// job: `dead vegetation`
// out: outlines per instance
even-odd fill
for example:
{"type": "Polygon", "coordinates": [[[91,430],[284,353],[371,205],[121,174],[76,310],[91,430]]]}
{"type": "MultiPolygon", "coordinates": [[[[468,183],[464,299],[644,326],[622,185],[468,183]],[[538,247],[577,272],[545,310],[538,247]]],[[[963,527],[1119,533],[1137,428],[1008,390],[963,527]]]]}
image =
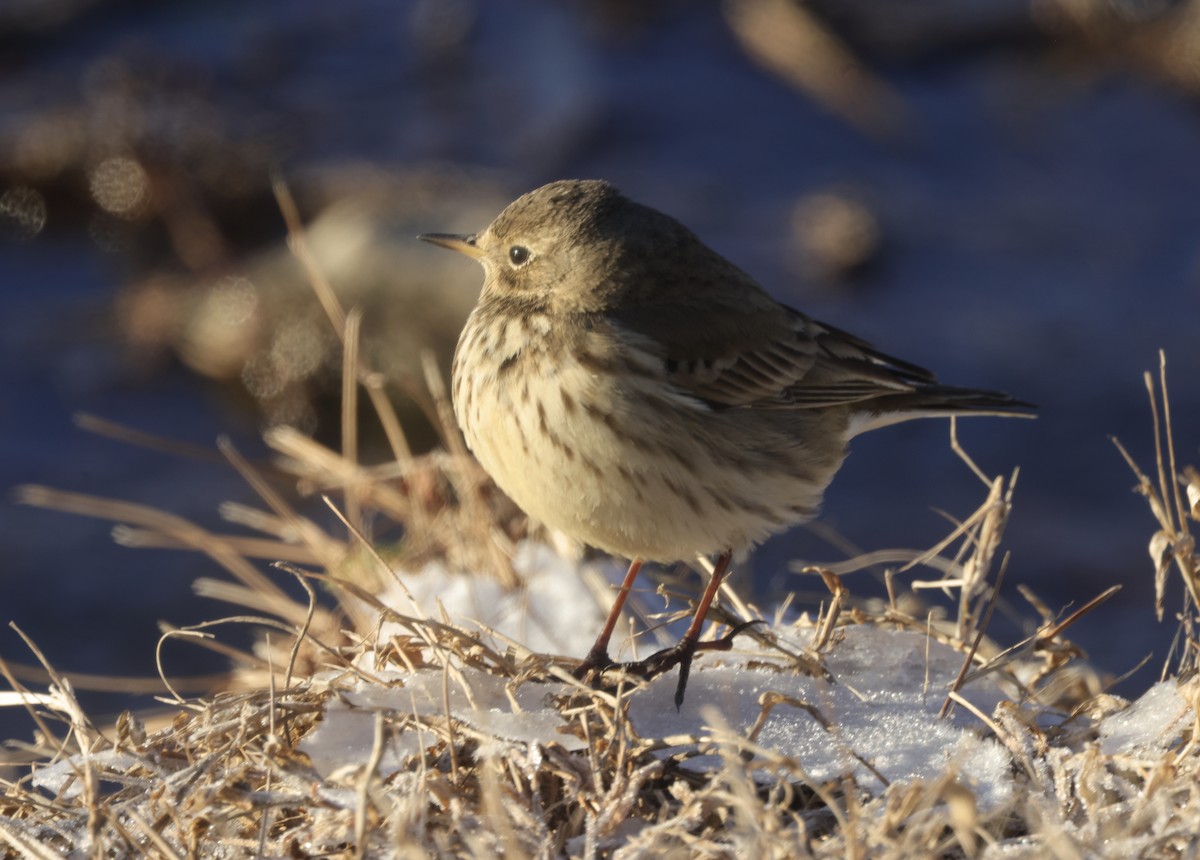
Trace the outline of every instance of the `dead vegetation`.
{"type": "MultiPolygon", "coordinates": [[[[1109,697],[1064,635],[1104,594],[1063,618],[1027,595],[1042,624],[1025,640],[1006,646],[989,638],[988,627],[1006,562],[999,549],[1017,477],[987,477],[962,455],[984,484],[984,502],[926,553],[883,552],[817,571],[830,593],[817,615],[787,620],[786,604],[757,637],[755,662],[778,677],[823,675],[853,626],[910,631],[961,654],[959,677],[937,691],[941,713],[969,711],[976,733],[1001,745],[1011,786],[987,802],[952,758],[936,779],[887,779],[880,764],[850,748],[851,766],[835,778],[813,778],[807,760],[763,739],[763,727],[782,710],[803,711],[838,743],[846,742],[818,702],[767,691],[756,700],[759,716],[746,731],[712,708],[686,737],[646,736],[630,720],[630,703],[646,689],[591,690],[569,681],[558,659],[494,637],[414,598],[404,609],[405,575],[432,561],[518,589],[524,580],[511,558],[529,526],[489,485],[458,440],[435,376],[429,405],[446,435],[446,452],[413,458],[372,372],[357,353],[357,320],[326,293],[322,299],[343,340],[346,358],[344,414],[354,416],[361,390],[370,397],[391,439],[396,464],[372,469],[359,464],[351,421],[340,452],[283,430],[269,434],[276,470],[304,493],[324,495],[342,520],[338,529],[321,529],[226,443],[221,453],[260,493],[261,508],[227,507],[226,519],[261,532],[255,539],[210,533],[161,510],[42,488],[23,488],[21,501],[116,521],[118,539],[131,546],[187,547],[207,554],[229,577],[199,582],[196,590],[228,601],[234,614],[192,629],[163,632],[228,652],[235,666],[224,692],[200,700],[165,694],[173,716],[153,726],[126,712],[112,725],[98,726],[75,702],[71,680],[43,662],[48,682],[32,691],[1,665],[12,693],[0,693],[0,704],[23,703],[35,728],[33,742],[8,741],[0,804],[0,857],[615,857],[984,857],[1181,856],[1195,851],[1200,798],[1196,750],[1197,563],[1189,524],[1200,517],[1200,482],[1194,469],[1176,466],[1164,369],[1157,393],[1149,378],[1159,456],[1152,480],[1125,454],[1160,526],[1151,543],[1161,613],[1166,612],[1163,583],[1173,567],[1185,581],[1185,605],[1177,609],[1180,648],[1164,672],[1167,719],[1158,738],[1144,729],[1165,710],[1109,697]],[[335,713],[361,716],[369,743],[338,766],[317,765],[302,744],[335,713]],[[851,601],[846,573],[869,563],[887,569],[888,599],[873,605],[851,601]],[[975,706],[963,685],[987,677],[1004,687],[1008,697],[989,712],[975,706]],[[218,638],[227,624],[252,625],[262,633],[252,653],[232,652],[218,638]],[[404,540],[387,546],[370,537],[382,521],[404,526],[404,540]],[[481,719],[507,701],[518,721],[501,730],[481,719]],[[307,599],[291,598],[275,577],[302,582],[307,599]],[[932,592],[948,598],[948,612],[926,599],[932,592]],[[935,572],[936,580],[912,580],[918,570],[935,572]],[[262,572],[261,559],[276,562],[273,576],[262,572]]],[[[726,591],[719,621],[754,617],[759,611],[726,591]]],[[[304,232],[293,222],[292,245],[304,262],[304,232]]]]}

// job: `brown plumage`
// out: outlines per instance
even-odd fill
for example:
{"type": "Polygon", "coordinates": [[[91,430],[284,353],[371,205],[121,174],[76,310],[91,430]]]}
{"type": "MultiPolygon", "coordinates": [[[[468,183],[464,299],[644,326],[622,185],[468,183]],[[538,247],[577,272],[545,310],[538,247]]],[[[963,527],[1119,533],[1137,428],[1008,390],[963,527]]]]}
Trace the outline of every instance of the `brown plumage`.
{"type": "Polygon", "coordinates": [[[869,343],[776,302],[756,282],[671,217],[631,201],[606,182],[571,180],[551,183],[516,200],[485,230],[473,236],[426,235],[421,238],[475,257],[485,268],[484,290],[462,333],[453,366],[454,410],[469,446],[502,489],[534,518],[598,548],[634,559],[611,616],[580,673],[610,666],[606,645],[642,559],[669,562],[719,553],[717,570],[680,645],[633,667],[650,674],[680,663],[679,703],[702,623],[733,552],[814,515],[825,488],[844,459],[847,441],[860,432],[911,418],[960,414],[1026,414],[1029,406],[1001,392],[942,386],[929,371],[875,350],[869,343]]]}

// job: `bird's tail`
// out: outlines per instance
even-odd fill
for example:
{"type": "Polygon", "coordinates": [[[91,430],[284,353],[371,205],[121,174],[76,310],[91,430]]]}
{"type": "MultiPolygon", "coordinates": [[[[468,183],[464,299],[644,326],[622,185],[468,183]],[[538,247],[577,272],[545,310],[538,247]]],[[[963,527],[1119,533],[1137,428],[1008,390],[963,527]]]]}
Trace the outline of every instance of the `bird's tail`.
{"type": "Polygon", "coordinates": [[[1034,418],[1035,405],[1019,400],[1004,392],[943,385],[935,383],[923,385],[913,391],[882,396],[860,404],[861,410],[852,419],[850,437],[889,425],[919,418],[983,415],[1005,417],[1034,418]]]}

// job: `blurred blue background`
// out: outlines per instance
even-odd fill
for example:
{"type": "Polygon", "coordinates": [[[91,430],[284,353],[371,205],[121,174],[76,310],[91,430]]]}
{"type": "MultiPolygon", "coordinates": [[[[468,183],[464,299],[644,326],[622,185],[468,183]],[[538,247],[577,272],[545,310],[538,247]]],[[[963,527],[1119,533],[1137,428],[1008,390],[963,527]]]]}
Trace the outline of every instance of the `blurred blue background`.
{"type": "MultiPolygon", "coordinates": [[[[32,482],[159,506],[217,529],[219,502],[254,498],[233,471],[115,443],[76,429],[70,417],[79,410],[203,447],[223,433],[257,457],[261,427],[285,421],[336,444],[337,353],[285,248],[283,223],[269,189],[273,170],[289,182],[343,300],[366,308],[367,352],[393,378],[417,385],[416,350],[430,346],[445,360],[481,281],[478,269],[413,241],[415,232],[481,229],[509,199],[555,177],[606,177],[634,198],[675,215],[784,301],[936,371],[947,383],[1004,389],[1040,405],[1039,420],[960,422],[960,439],[989,475],[1021,469],[1006,546],[1013,553],[1004,594],[1022,618],[1034,617],[1014,588],[1024,582],[1054,609],[1088,599],[1115,582],[1127,588],[1069,631],[1106,673],[1123,674],[1152,652],[1154,659],[1120,688],[1134,694],[1157,677],[1175,626],[1154,621],[1148,541],[1156,527],[1109,435],[1152,470],[1154,440],[1142,375],[1166,350],[1180,464],[1200,461],[1200,284],[1200,40],[1195,3],[1023,2],[790,3],[785,0],[662,3],[445,0],[161,4],[65,0],[7,7],[0,17],[4,75],[0,82],[0,487],[32,482]]],[[[6,503],[0,514],[0,619],[26,630],[61,671],[152,676],[156,622],[195,623],[226,611],[191,594],[192,579],[219,571],[199,555],[122,549],[109,541],[109,524],[6,503]]],[[[949,529],[935,509],[967,516],[985,491],[951,451],[945,422],[917,422],[863,437],[829,493],[822,521],[862,549],[929,546],[949,529]]],[[[786,590],[819,591],[787,570],[791,560],[838,561],[843,553],[803,528],[761,547],[739,574],[764,605],[786,590]]],[[[218,670],[223,662],[180,647],[168,656],[178,674],[218,670]]],[[[0,657],[31,662],[15,632],[1,630],[0,657]]],[[[1181,586],[1170,582],[1168,609],[1180,607],[1181,586]]]]}

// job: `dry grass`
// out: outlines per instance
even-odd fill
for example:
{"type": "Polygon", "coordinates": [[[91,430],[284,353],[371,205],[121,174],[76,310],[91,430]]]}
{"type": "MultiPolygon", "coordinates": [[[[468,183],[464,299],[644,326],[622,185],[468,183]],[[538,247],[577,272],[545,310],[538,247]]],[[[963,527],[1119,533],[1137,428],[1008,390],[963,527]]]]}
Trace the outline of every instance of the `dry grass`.
{"type": "MultiPolygon", "coordinates": [[[[188,547],[209,555],[230,577],[199,582],[201,592],[227,600],[235,614],[195,629],[163,631],[229,653],[236,667],[225,692],[204,700],[167,696],[175,714],[163,726],[147,726],[128,713],[109,726],[95,725],[75,703],[70,680],[44,665],[51,682],[31,692],[0,666],[37,728],[33,743],[8,743],[11,780],[0,784],[0,857],[185,857],[676,857],[1007,857],[1180,856],[1195,853],[1200,799],[1196,749],[1197,565],[1188,521],[1197,520],[1200,480],[1175,464],[1165,386],[1152,398],[1160,453],[1155,481],[1135,470],[1160,526],[1153,540],[1159,591],[1173,564],[1186,583],[1187,604],[1179,608],[1180,648],[1170,672],[1188,712],[1188,729],[1158,748],[1106,753],[1098,738],[1098,721],[1126,704],[1106,695],[1063,634],[1095,601],[1064,620],[1028,596],[1043,622],[1029,638],[1005,649],[986,635],[1005,563],[999,549],[1016,479],[981,477],[985,501],[927,553],[882,553],[819,572],[831,595],[810,626],[811,646],[797,657],[798,672],[819,673],[847,624],[910,629],[959,649],[964,667],[943,708],[972,707],[956,690],[966,679],[994,672],[1017,692],[991,714],[978,713],[980,732],[999,740],[1012,758],[1014,791],[1000,808],[984,808],[950,765],[939,779],[868,788],[850,777],[818,783],[807,775],[804,762],[759,743],[757,731],[735,732],[714,711],[692,750],[718,756],[710,771],[683,769],[679,756],[662,756],[663,739],[639,737],[626,718],[630,691],[576,690],[551,702],[569,732],[561,743],[499,743],[450,707],[369,709],[376,739],[368,756],[324,777],[298,748],[332,703],[352,708],[351,686],[396,687],[422,669],[461,679],[468,672],[490,676],[509,697],[556,674],[557,660],[512,647],[502,651],[449,618],[385,607],[373,596],[407,570],[433,559],[519,586],[510,558],[528,524],[489,485],[447,421],[445,395],[431,373],[430,411],[441,416],[448,452],[414,458],[356,347],[356,317],[333,306],[347,355],[345,414],[355,415],[358,390],[371,396],[394,445],[395,465],[370,469],[359,464],[351,423],[341,452],[281,430],[268,435],[280,470],[303,492],[332,498],[344,525],[327,531],[299,511],[226,443],[221,453],[260,492],[262,508],[229,507],[226,517],[263,534],[251,540],[206,532],[166,512],[32,486],[21,491],[24,502],[113,519],[130,546],[188,547]],[[843,577],[857,562],[888,568],[889,600],[860,607],[851,600],[843,577]],[[262,633],[251,654],[228,650],[218,639],[225,624],[251,624],[262,633]],[[400,523],[407,537],[384,554],[368,537],[367,523],[400,523]],[[296,601],[254,562],[284,560],[275,566],[305,584],[307,599],[296,601]],[[382,777],[385,753],[407,737],[409,752],[382,777]],[[945,594],[952,609],[938,612],[925,597],[945,594]],[[936,581],[908,581],[916,569],[935,571],[936,581]],[[384,620],[402,632],[381,637],[384,620]]],[[[725,594],[724,612],[743,617],[754,609],[725,594]]],[[[293,243],[303,260],[303,232],[293,224],[293,243]]],[[[780,700],[765,697],[763,719],[780,700]]]]}

